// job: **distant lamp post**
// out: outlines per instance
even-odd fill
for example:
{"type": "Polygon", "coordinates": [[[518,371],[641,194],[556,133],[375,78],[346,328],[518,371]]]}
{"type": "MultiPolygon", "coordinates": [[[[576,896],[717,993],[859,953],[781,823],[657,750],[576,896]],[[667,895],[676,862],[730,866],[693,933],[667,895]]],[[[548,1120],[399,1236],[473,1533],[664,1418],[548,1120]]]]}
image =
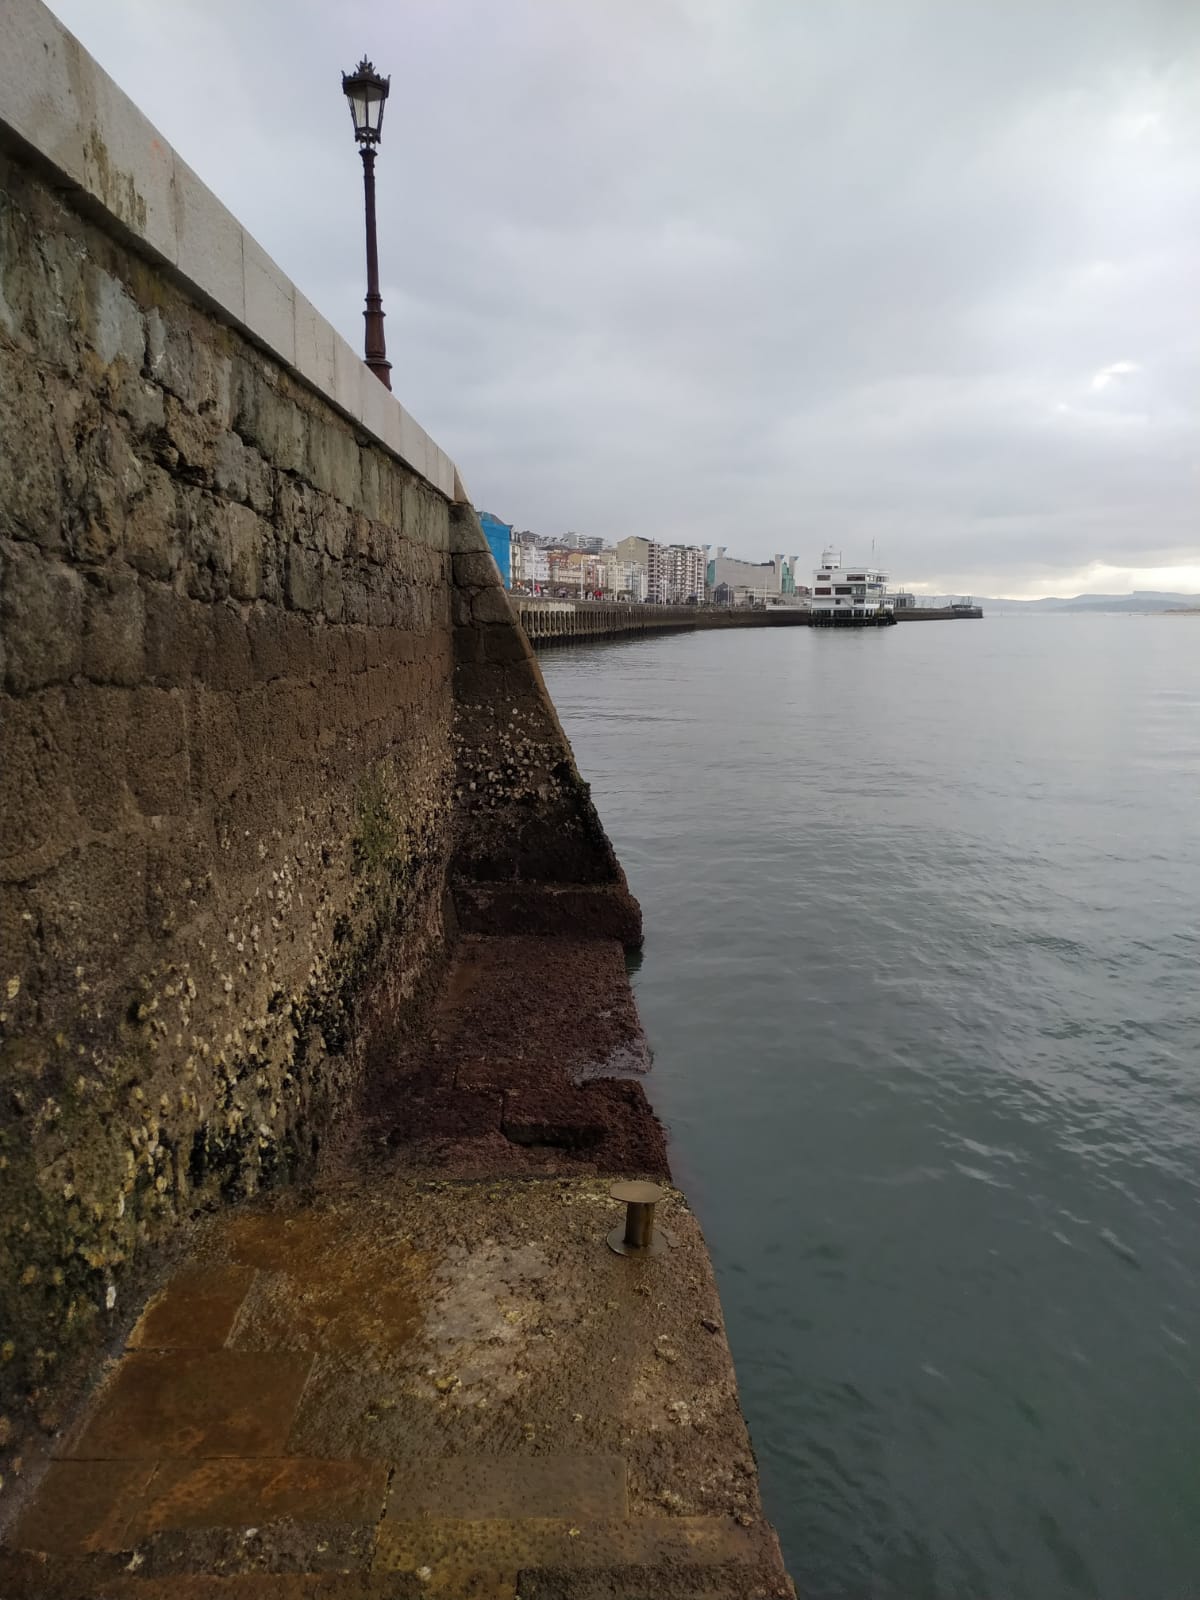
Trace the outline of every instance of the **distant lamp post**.
{"type": "Polygon", "coordinates": [[[352,74],[342,76],[342,87],[350,105],[355,135],[363,161],[367,262],[367,285],[365,319],[365,363],[386,388],[391,389],[390,373],[391,365],[387,359],[384,329],[384,315],[379,287],[374,170],[376,147],[380,139],[384,109],[391,81],[377,74],[371,62],[365,56],[352,74]]]}

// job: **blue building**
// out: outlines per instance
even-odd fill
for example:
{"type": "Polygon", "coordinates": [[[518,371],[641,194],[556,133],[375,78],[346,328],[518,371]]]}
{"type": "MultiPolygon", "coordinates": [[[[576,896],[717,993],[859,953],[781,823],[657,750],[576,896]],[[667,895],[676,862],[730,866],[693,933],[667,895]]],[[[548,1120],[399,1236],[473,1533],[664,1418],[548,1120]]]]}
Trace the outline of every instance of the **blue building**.
{"type": "Polygon", "coordinates": [[[500,573],[505,590],[512,590],[512,564],[511,557],[512,535],[512,525],[506,524],[492,514],[484,511],[479,517],[490,549],[500,573]]]}

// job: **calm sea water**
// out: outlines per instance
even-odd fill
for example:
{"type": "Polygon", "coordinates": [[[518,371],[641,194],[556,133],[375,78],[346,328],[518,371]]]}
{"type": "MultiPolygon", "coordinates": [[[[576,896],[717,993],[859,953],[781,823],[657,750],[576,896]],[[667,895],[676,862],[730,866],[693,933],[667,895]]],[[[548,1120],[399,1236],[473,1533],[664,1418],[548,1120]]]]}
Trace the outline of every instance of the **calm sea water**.
{"type": "Polygon", "coordinates": [[[675,1174],[694,1200],[711,1243],[770,1511],[805,1597],[1184,1600],[1200,1591],[1200,618],[999,618],[847,634],[788,629],[598,645],[544,656],[546,679],[645,914],[647,942],[635,986],[657,1059],[651,1092],[672,1133],[675,1174]]]}

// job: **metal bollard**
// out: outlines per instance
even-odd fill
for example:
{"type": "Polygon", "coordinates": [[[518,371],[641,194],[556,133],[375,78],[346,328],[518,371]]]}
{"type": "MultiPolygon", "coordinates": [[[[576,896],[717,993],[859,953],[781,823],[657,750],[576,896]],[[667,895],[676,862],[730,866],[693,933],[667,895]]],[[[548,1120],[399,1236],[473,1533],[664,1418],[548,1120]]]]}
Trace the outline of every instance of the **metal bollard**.
{"type": "Polygon", "coordinates": [[[611,1198],[625,1203],[627,1207],[624,1225],[616,1228],[607,1236],[607,1243],[614,1252],[628,1256],[644,1256],[660,1254],[666,1247],[667,1241],[664,1233],[655,1231],[655,1207],[667,1194],[660,1186],[644,1181],[627,1181],[613,1185],[610,1191],[611,1198]]]}

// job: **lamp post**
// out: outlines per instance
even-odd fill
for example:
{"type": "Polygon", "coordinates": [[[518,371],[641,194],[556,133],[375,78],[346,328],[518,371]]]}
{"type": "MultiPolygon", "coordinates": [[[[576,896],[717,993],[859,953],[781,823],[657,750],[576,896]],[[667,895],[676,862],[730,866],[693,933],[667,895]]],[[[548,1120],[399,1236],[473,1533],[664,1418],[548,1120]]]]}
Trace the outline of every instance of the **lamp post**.
{"type": "Polygon", "coordinates": [[[355,135],[363,162],[367,266],[367,282],[364,347],[366,364],[387,389],[391,389],[390,373],[391,365],[386,356],[384,317],[378,279],[374,169],[376,146],[380,139],[384,108],[391,81],[377,74],[372,64],[365,56],[353,73],[342,75],[342,87],[350,105],[355,135]]]}

